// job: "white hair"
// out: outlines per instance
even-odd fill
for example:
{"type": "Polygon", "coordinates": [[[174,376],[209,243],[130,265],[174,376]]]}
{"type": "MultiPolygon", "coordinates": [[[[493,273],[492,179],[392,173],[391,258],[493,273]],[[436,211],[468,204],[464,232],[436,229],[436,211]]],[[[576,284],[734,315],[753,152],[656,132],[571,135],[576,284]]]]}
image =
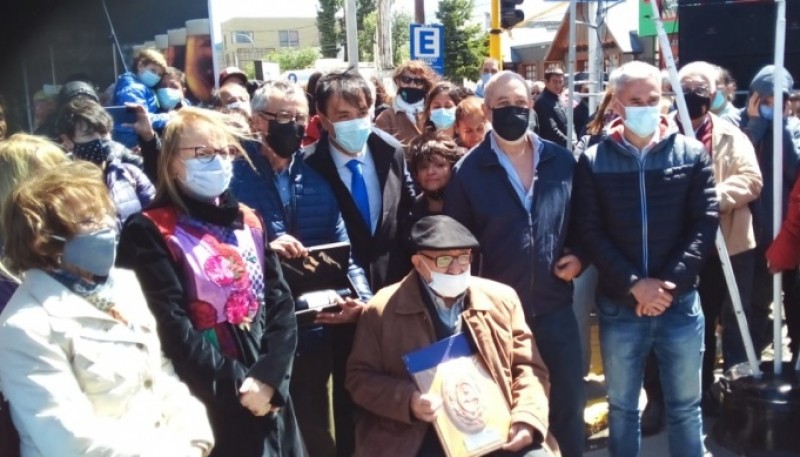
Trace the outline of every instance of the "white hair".
{"type": "MultiPolygon", "coordinates": [[[[492,100],[494,93],[501,84],[514,80],[521,82],[524,87],[528,88],[526,81],[520,74],[509,70],[505,70],[493,75],[484,88],[484,100],[488,101],[492,100]]],[[[531,97],[529,88],[526,92],[529,102],[531,97]]]]}
{"type": "Polygon", "coordinates": [[[612,72],[612,77],[608,83],[612,85],[614,93],[619,94],[622,88],[633,81],[648,80],[654,80],[660,89],[662,80],[660,70],[654,66],[644,62],[638,61],[631,61],[621,66],[612,72]]]}
{"type": "Polygon", "coordinates": [[[720,71],[719,67],[704,61],[694,61],[696,62],[691,62],[682,67],[678,75],[681,80],[686,77],[693,76],[698,76],[705,80],[712,92],[716,92],[716,84],[720,75],[720,71]]]}
{"type": "Polygon", "coordinates": [[[270,98],[276,94],[282,94],[286,96],[295,96],[307,102],[303,89],[295,83],[282,80],[272,80],[267,82],[254,92],[251,102],[252,113],[268,111],[268,106],[270,98]]]}

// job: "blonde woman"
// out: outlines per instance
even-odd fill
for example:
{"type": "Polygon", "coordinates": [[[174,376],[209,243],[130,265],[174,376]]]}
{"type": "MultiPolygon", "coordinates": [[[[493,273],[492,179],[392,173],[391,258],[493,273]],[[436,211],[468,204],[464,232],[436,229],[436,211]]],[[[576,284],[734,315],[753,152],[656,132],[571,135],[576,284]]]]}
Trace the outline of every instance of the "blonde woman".
{"type": "Polygon", "coordinates": [[[212,455],[249,457],[302,455],[299,435],[289,395],[289,383],[297,336],[294,305],[289,288],[283,279],[276,253],[269,248],[261,220],[253,211],[237,202],[228,189],[232,176],[233,160],[242,154],[239,142],[220,113],[188,107],[180,110],[165,129],[159,162],[157,198],[149,209],[128,219],[122,231],[118,264],[133,268],[142,284],[149,307],[155,315],[165,352],[174,362],[177,373],[207,406],[217,445],[212,455]]]}
{"type": "MultiPolygon", "coordinates": [[[[62,165],[68,160],[63,152],[57,145],[42,137],[23,134],[16,134],[0,143],[0,209],[2,209],[8,196],[20,183],[31,175],[62,165]]],[[[20,281],[0,263],[0,312],[3,309],[18,285],[20,281]]],[[[4,234],[0,232],[0,246],[5,238],[4,234]]]]}
{"type": "Polygon", "coordinates": [[[113,208],[97,166],[75,161],[41,173],[23,182],[7,199],[2,218],[5,241],[5,254],[10,268],[24,279],[0,317],[0,388],[9,401],[11,416],[20,436],[22,457],[55,456],[165,456],[198,457],[207,455],[214,443],[205,410],[173,372],[170,362],[163,358],[154,318],[147,307],[138,282],[133,272],[113,268],[117,239],[113,208]]]}

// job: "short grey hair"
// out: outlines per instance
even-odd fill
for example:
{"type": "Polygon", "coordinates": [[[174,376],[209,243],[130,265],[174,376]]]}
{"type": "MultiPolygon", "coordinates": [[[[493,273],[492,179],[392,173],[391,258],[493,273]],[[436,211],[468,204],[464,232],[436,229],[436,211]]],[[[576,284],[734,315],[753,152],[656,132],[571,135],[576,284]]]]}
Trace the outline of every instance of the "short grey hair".
{"type": "Polygon", "coordinates": [[[631,61],[617,68],[612,74],[616,73],[615,77],[610,80],[615,94],[619,94],[622,88],[633,81],[646,80],[651,80],[655,81],[660,89],[662,80],[660,70],[654,66],[644,62],[638,61],[631,61]]]}
{"type": "Polygon", "coordinates": [[[268,106],[270,98],[277,94],[282,94],[286,96],[297,96],[307,103],[304,91],[298,84],[287,81],[281,80],[268,81],[254,93],[251,102],[252,113],[268,111],[268,106]]]}
{"type": "Polygon", "coordinates": [[[696,62],[691,62],[682,67],[679,73],[679,79],[691,76],[698,76],[706,81],[712,93],[716,91],[716,85],[720,75],[720,71],[719,67],[704,61],[694,61],[696,62]]]}
{"type": "Polygon", "coordinates": [[[499,88],[499,85],[515,79],[523,84],[522,85],[526,88],[527,97],[529,102],[531,101],[530,89],[529,89],[525,79],[518,73],[509,70],[505,70],[493,75],[484,88],[484,98],[485,102],[492,99],[495,91],[499,88]]]}

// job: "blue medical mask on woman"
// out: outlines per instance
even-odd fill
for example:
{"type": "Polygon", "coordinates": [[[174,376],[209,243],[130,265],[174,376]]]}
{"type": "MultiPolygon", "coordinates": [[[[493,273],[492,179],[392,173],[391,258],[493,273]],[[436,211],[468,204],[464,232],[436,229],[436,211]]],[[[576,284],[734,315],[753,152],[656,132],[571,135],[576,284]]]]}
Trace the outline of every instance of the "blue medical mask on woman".
{"type": "Polygon", "coordinates": [[[725,95],[722,90],[718,90],[714,98],[711,102],[710,109],[714,111],[718,111],[725,105],[726,99],[725,95]]]}
{"type": "Polygon", "coordinates": [[[774,108],[771,106],[763,105],[759,105],[759,111],[760,117],[764,118],[765,120],[772,121],[774,118],[774,108]]]}
{"type": "Polygon", "coordinates": [[[143,68],[138,74],[138,78],[146,87],[152,88],[156,86],[160,81],[162,77],[148,68],[143,68]]]}
{"type": "Polygon", "coordinates": [[[336,143],[350,153],[357,154],[362,152],[371,132],[371,124],[368,117],[364,117],[345,121],[332,122],[336,143]]]}
{"type": "Polygon", "coordinates": [[[441,130],[451,128],[455,122],[455,117],[456,107],[450,108],[440,108],[431,110],[430,119],[433,123],[437,129],[441,130]]]}
{"type": "Polygon", "coordinates": [[[233,171],[232,161],[219,155],[215,155],[212,160],[205,162],[196,158],[184,160],[186,173],[186,178],[180,181],[185,191],[191,196],[202,201],[209,201],[218,197],[227,190],[232,179],[233,171]]]}
{"type": "Polygon", "coordinates": [[[115,228],[108,227],[86,234],[78,234],[67,240],[59,236],[52,237],[65,242],[62,258],[63,263],[73,266],[99,277],[107,277],[115,262],[118,240],[118,234],[115,228]]]}
{"type": "Polygon", "coordinates": [[[656,130],[660,121],[660,111],[659,106],[646,106],[642,107],[632,106],[626,106],[624,123],[625,127],[629,129],[635,134],[640,137],[645,138],[653,134],[656,130]]]}
{"type": "Polygon", "coordinates": [[[165,110],[172,110],[182,99],[182,93],[179,89],[171,88],[159,88],[156,92],[157,99],[160,107],[165,110]]]}

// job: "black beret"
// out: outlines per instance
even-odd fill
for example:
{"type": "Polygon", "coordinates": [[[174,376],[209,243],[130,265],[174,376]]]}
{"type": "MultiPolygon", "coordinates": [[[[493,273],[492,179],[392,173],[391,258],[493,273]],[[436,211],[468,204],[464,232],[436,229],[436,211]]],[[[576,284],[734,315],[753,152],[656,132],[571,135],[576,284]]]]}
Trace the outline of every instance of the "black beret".
{"type": "Polygon", "coordinates": [[[86,96],[99,103],[99,99],[93,87],[89,84],[83,81],[69,81],[61,89],[58,98],[59,106],[63,106],[69,103],[73,99],[78,96],[86,96]]]}
{"type": "Polygon", "coordinates": [[[479,243],[473,235],[468,229],[451,217],[443,215],[425,216],[411,227],[410,240],[415,250],[420,250],[427,249],[434,250],[467,249],[475,248],[479,247],[479,243]]]}

